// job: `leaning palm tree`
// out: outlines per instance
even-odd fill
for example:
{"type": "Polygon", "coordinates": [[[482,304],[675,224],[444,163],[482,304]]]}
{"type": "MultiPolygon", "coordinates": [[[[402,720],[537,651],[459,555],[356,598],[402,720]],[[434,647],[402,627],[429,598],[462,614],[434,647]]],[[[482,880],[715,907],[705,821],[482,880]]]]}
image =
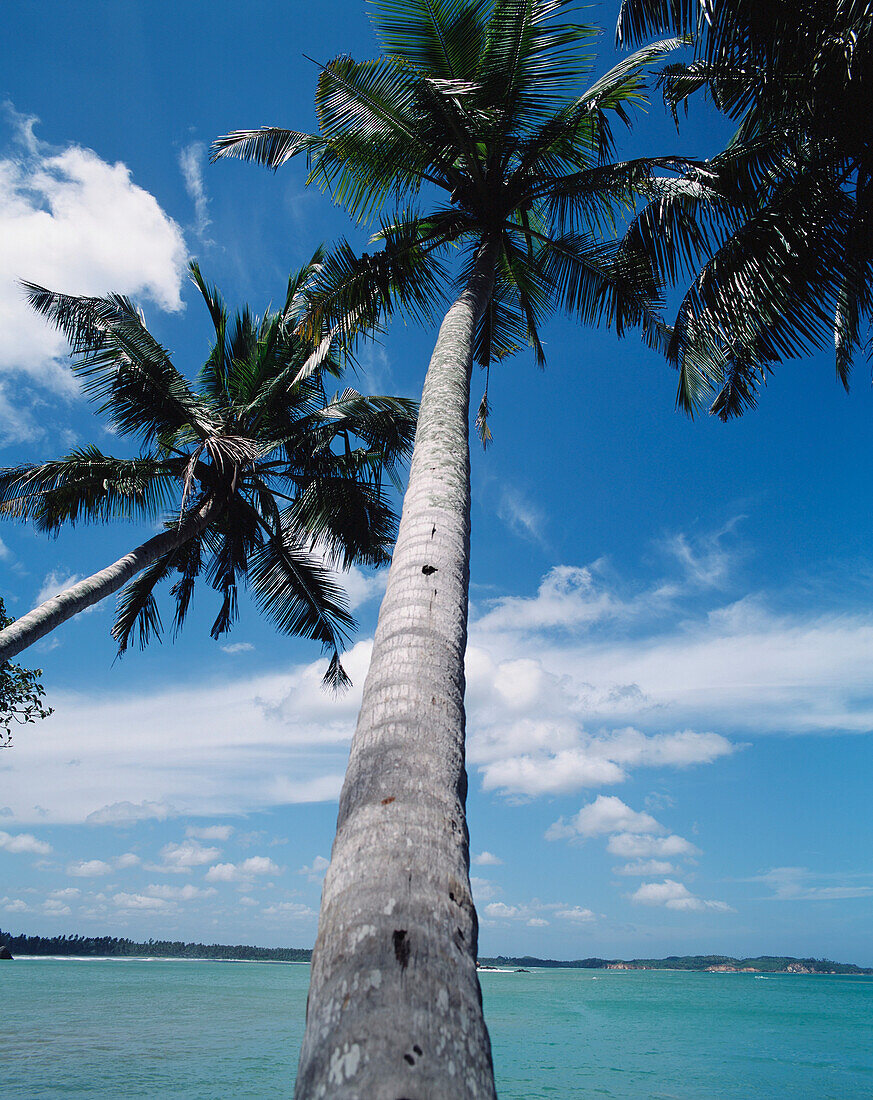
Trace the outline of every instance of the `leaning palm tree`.
{"type": "Polygon", "coordinates": [[[674,246],[665,253],[665,279],[690,278],[665,350],[680,372],[679,404],[691,411],[705,400],[723,420],[751,407],[774,362],[829,345],[835,348],[837,377],[847,389],[854,357],[860,349],[873,350],[873,146],[869,116],[873,79],[873,4],[868,0],[802,0],[778,5],[742,0],[622,0],[617,30],[618,40],[626,45],[663,31],[694,35],[694,58],[688,63],[668,66],[662,78],[666,98],[678,120],[678,109],[694,92],[703,91],[739,127],[724,152],[694,168],[639,217],[638,238],[669,235],[674,246]],[[700,366],[700,346],[708,344],[710,370],[700,366]]]}
{"type": "MultiPolygon", "coordinates": [[[[253,160],[275,168],[299,153],[308,156],[311,176],[362,221],[380,214],[389,200],[396,204],[375,235],[384,247],[360,258],[345,244],[326,260],[304,330],[313,338],[326,327],[375,324],[396,307],[428,316],[451,284],[445,254],[460,256],[459,291],[445,314],[426,374],[408,488],[340,807],[332,860],[325,882],[297,1086],[297,1097],[493,1097],[491,1055],[476,972],[477,918],[470,891],[464,755],[464,659],[467,625],[470,507],[468,413],[473,359],[485,365],[528,344],[545,361],[538,330],[556,304],[588,324],[606,320],[619,331],[642,324],[658,340],[656,286],[645,263],[633,260],[613,238],[619,213],[633,206],[655,168],[676,167],[672,160],[613,163],[611,119],[625,122],[644,97],[643,70],[675,45],[666,41],[639,51],[579,94],[594,65],[588,50],[595,28],[557,21],[569,0],[379,0],[373,7],[384,56],[361,64],[343,56],[322,68],[316,100],[321,133],[309,134],[272,127],[229,134],[215,142],[215,154],[253,160]]],[[[478,423],[487,440],[488,381],[478,423]]]]}
{"type": "Polygon", "coordinates": [[[397,524],[382,485],[383,474],[396,478],[396,466],[411,447],[416,407],[403,399],[363,396],[351,389],[329,395],[325,385],[341,371],[330,334],[313,346],[294,332],[321,260],[320,254],[290,280],[284,308],[259,319],[246,308],[232,319],[218,291],[204,281],[196,262],[189,269],[211,317],[216,337],[196,388],[190,386],[146,327],[142,316],[124,296],[77,297],[28,286],[31,304],[65,333],[73,346],[74,370],[117,433],[140,438],[143,450],[136,458],[114,458],[89,445],[55,461],[0,470],[0,515],[33,522],[38,529],[54,534],[64,525],[115,520],[165,520],[163,530],[115,562],[50,599],[0,631],[0,662],[13,656],[74,615],[128,585],[120,595],[112,633],[122,652],[137,635],[141,646],[162,629],[154,588],[172,577],[176,630],[183,625],[197,578],[203,574],[222,599],[211,632],[217,638],[235,623],[239,585],[247,583],[259,607],[283,632],[318,640],[331,656],[325,680],[337,687],[345,681],[338,654],[353,623],[333,567],[386,562],[397,524]]]}

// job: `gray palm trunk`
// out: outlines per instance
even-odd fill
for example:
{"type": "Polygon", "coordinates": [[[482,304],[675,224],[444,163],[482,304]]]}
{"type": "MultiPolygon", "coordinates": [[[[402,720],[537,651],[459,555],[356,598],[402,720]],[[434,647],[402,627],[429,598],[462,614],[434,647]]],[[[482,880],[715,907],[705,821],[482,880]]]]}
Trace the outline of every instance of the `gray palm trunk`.
{"type": "Polygon", "coordinates": [[[444,319],[425,380],[408,488],[339,808],[337,832],[324,888],[295,1096],[300,1100],[492,1100],[495,1096],[490,1046],[476,970],[478,923],[470,889],[466,801],[464,679],[469,568],[470,494],[468,411],[475,327],[493,287],[495,248],[483,244],[467,286],[444,319]]]}
{"type": "Polygon", "coordinates": [[[221,503],[211,499],[182,523],[153,537],[105,568],[77,582],[59,594],[52,597],[17,620],[0,632],[0,662],[8,661],[69,619],[116,592],[132,578],[163,555],[176,548],[200,531],[221,508],[221,503]]]}

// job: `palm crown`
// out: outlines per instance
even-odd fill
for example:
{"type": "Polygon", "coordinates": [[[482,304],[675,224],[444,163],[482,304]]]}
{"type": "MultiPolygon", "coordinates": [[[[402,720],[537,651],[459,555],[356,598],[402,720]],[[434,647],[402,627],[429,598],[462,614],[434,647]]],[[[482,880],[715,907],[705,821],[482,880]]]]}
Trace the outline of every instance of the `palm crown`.
{"type": "Polygon", "coordinates": [[[675,184],[646,214],[649,233],[669,234],[676,244],[662,273],[670,279],[681,269],[694,275],[681,304],[667,352],[680,369],[680,403],[690,410],[714,391],[713,411],[725,419],[755,404],[757,390],[775,361],[833,342],[838,377],[847,389],[854,355],[868,341],[873,309],[873,155],[868,115],[873,85],[873,8],[868,0],[802,0],[788,4],[763,4],[753,0],[670,0],[623,0],[618,25],[619,40],[633,42],[667,29],[696,35],[695,57],[690,63],[667,67],[663,77],[665,96],[675,111],[694,92],[703,88],[739,127],[725,151],[675,184]],[[711,370],[697,358],[701,345],[708,345],[711,370]]]}
{"type": "Polygon", "coordinates": [[[316,100],[321,133],[314,135],[272,127],[232,133],[214,142],[214,157],[235,156],[276,167],[298,154],[307,155],[311,177],[362,222],[374,218],[390,199],[403,206],[382,221],[372,240],[384,244],[380,252],[358,258],[345,243],[326,262],[313,301],[313,336],[324,326],[372,325],[396,306],[428,315],[446,282],[441,257],[449,246],[462,246],[468,259],[460,280],[468,276],[476,249],[490,241],[494,259],[494,287],[478,325],[475,358],[482,365],[530,344],[540,365],[545,361],[538,330],[556,303],[591,324],[605,319],[619,331],[641,323],[652,342],[661,343],[665,334],[657,320],[658,286],[645,255],[626,251],[613,239],[619,211],[631,211],[657,170],[685,167],[673,157],[613,163],[612,121],[629,122],[631,109],[644,100],[644,69],[676,46],[674,38],[642,48],[578,94],[579,83],[592,73],[594,59],[589,50],[596,28],[576,23],[555,23],[554,17],[571,6],[564,0],[381,0],[374,4],[376,27],[385,56],[361,63],[340,56],[322,69],[316,100]],[[424,213],[419,208],[423,189],[446,197],[424,213]]]}
{"type": "Polygon", "coordinates": [[[113,458],[90,446],[51,462],[5,470],[0,477],[0,501],[7,517],[33,520],[38,529],[56,533],[63,525],[117,519],[153,520],[171,513],[165,527],[184,536],[143,570],[122,592],[112,633],[123,651],[137,633],[142,645],[162,628],[153,590],[172,576],[176,630],[183,625],[197,578],[203,573],[222,599],[211,631],[214,638],[229,630],[237,616],[237,588],[246,581],[263,612],[283,631],[317,640],[332,655],[327,679],[336,686],[344,680],[338,654],[354,623],[332,565],[386,562],[397,524],[382,487],[383,471],[396,478],[395,467],[411,447],[416,412],[413,402],[387,397],[364,397],[350,388],[329,396],[325,384],[341,372],[330,337],[313,346],[293,332],[321,259],[321,254],[290,279],[284,308],[258,319],[247,308],[231,318],[218,290],[207,284],[195,262],[189,269],[211,316],[215,338],[195,389],[179,372],[129,299],[116,295],[100,298],[75,297],[28,286],[31,304],[69,336],[84,389],[119,434],[139,437],[143,450],[137,458],[113,458]]]}

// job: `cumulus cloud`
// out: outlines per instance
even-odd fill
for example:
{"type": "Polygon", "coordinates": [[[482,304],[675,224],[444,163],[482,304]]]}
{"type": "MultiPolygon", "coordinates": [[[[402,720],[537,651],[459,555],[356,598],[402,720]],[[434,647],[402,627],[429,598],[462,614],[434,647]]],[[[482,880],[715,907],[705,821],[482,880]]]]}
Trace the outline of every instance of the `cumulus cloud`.
{"type": "MultiPolygon", "coordinates": [[[[35,118],[24,117],[6,103],[5,114],[12,127],[12,141],[0,155],[0,317],[0,384],[14,374],[26,377],[51,391],[72,396],[77,386],[63,362],[68,349],[65,339],[28,307],[20,286],[20,279],[75,294],[102,294],[111,290],[148,300],[164,311],[181,310],[180,290],[187,253],[180,229],[149,193],[132,181],[130,170],[122,163],[109,164],[93,151],[73,144],[56,149],[34,137],[35,118]]],[[[7,388],[0,409],[9,441],[45,434],[39,418],[14,406],[7,388]]]]}
{"type": "Polygon", "coordinates": [[[127,852],[122,854],[114,859],[114,866],[118,869],[128,869],[137,866],[141,863],[140,857],[136,854],[132,852],[127,852]]]}
{"type": "Polygon", "coordinates": [[[330,863],[328,859],[318,854],[309,866],[305,865],[299,869],[298,874],[306,875],[310,881],[316,881],[325,873],[330,863]]]}
{"type": "Polygon", "coordinates": [[[502,865],[503,861],[495,855],[487,851],[483,851],[473,855],[472,860],[473,864],[481,866],[493,866],[502,865]]]}
{"type": "Polygon", "coordinates": [[[0,900],[0,906],[6,911],[11,913],[24,912],[29,911],[29,907],[23,899],[5,897],[0,900]]]}
{"type": "Polygon", "coordinates": [[[630,897],[633,902],[653,906],[663,906],[670,909],[685,911],[695,911],[710,910],[726,912],[735,911],[726,902],[701,899],[692,894],[684,884],[675,880],[667,879],[660,883],[643,883],[630,897]]]}
{"type": "Polygon", "coordinates": [[[51,845],[46,842],[39,840],[31,834],[26,833],[16,834],[10,834],[0,830],[0,849],[17,854],[25,854],[48,855],[52,850],[51,845]]]}
{"type": "Polygon", "coordinates": [[[194,868],[207,864],[220,855],[221,849],[214,847],[206,847],[193,840],[189,840],[179,843],[168,843],[159,851],[162,863],[149,869],[175,873],[188,873],[194,868]]]}
{"type": "Polygon", "coordinates": [[[76,877],[100,877],[111,873],[112,869],[111,864],[99,859],[92,859],[90,860],[84,860],[71,863],[67,866],[67,874],[76,877]]]}
{"type": "Polygon", "coordinates": [[[652,859],[647,860],[640,860],[615,868],[613,872],[625,876],[651,877],[655,876],[668,875],[676,873],[676,868],[671,862],[652,859]]]}
{"type": "Polygon", "coordinates": [[[546,832],[546,838],[551,840],[566,839],[576,837],[585,838],[607,834],[632,831],[642,833],[659,833],[664,831],[663,827],[648,813],[634,811],[617,797],[600,795],[593,802],[582,807],[576,815],[565,823],[563,818],[553,824],[546,832]]]}
{"type": "Polygon", "coordinates": [[[112,902],[119,910],[136,911],[150,910],[154,911],[165,910],[169,907],[168,901],[162,898],[139,894],[124,892],[120,892],[113,895],[112,902]]]}
{"type": "Polygon", "coordinates": [[[662,857],[692,857],[700,854],[698,849],[686,839],[674,834],[666,836],[637,835],[628,833],[620,833],[610,837],[606,847],[610,853],[626,859],[640,859],[662,857]]]}
{"type": "Polygon", "coordinates": [[[221,646],[222,651],[229,655],[234,655],[249,652],[253,652],[255,648],[253,644],[246,642],[240,642],[221,646]]]}
{"type": "Polygon", "coordinates": [[[595,915],[592,910],[578,906],[570,908],[555,910],[555,917],[573,922],[580,922],[585,923],[595,920],[595,915]]]}
{"type": "Polygon", "coordinates": [[[262,856],[252,856],[237,864],[229,862],[217,864],[209,868],[205,876],[207,881],[222,882],[241,882],[250,881],[254,876],[273,875],[281,874],[281,869],[272,859],[262,856]]]}

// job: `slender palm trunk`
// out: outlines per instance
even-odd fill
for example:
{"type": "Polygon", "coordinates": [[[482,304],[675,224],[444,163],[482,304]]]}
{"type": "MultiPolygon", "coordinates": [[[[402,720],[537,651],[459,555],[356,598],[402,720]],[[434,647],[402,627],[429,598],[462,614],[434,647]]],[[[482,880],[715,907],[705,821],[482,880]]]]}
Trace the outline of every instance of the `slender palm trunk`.
{"type": "Polygon", "coordinates": [[[220,508],[219,502],[210,500],[182,524],[153,537],[107,567],[74,584],[61,593],[52,597],[17,620],[0,632],[0,663],[9,660],[69,619],[117,591],[129,580],[164,554],[177,547],[203,528],[220,508]]]}
{"type": "Polygon", "coordinates": [[[444,318],[425,381],[407,493],[339,809],[337,833],[324,887],[296,1091],[297,1100],[494,1100],[490,1045],[475,967],[478,925],[470,890],[464,754],[464,660],[467,632],[470,507],[468,412],[474,331],[493,287],[495,248],[483,243],[469,284],[444,318]]]}

